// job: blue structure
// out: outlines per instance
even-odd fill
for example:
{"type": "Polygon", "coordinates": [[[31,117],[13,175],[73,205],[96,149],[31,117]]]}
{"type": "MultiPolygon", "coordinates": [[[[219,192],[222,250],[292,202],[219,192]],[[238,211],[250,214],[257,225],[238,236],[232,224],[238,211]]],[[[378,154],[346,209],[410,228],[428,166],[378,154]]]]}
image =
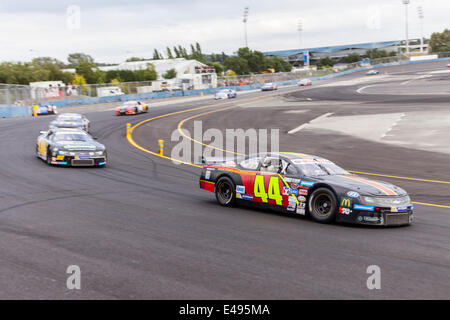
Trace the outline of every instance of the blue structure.
{"type": "Polygon", "coordinates": [[[396,41],[375,42],[341,45],[321,47],[284,50],[264,52],[263,54],[267,56],[279,56],[284,58],[290,62],[303,62],[303,52],[309,52],[311,60],[315,60],[326,57],[337,58],[344,57],[351,53],[357,53],[363,56],[369,49],[383,49],[389,51],[396,51],[401,42],[400,40],[396,41]]]}

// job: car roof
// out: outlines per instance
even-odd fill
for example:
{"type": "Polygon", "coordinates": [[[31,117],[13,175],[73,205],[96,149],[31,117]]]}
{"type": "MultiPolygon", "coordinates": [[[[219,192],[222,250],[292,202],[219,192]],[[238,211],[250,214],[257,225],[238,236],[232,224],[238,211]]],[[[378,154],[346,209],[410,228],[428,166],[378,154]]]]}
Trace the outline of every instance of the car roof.
{"type": "Polygon", "coordinates": [[[301,153],[293,152],[284,152],[272,153],[268,152],[266,153],[260,153],[252,155],[250,155],[250,157],[263,156],[278,156],[286,158],[290,160],[301,159],[301,160],[308,159],[325,160],[327,159],[318,156],[301,153]]]}
{"type": "Polygon", "coordinates": [[[85,131],[79,128],[63,128],[55,127],[57,128],[52,128],[52,130],[54,133],[59,132],[66,132],[79,133],[88,134],[85,131]]]}
{"type": "Polygon", "coordinates": [[[82,117],[82,115],[77,113],[61,113],[63,114],[59,114],[57,117],[57,118],[72,117],[82,117]]]}

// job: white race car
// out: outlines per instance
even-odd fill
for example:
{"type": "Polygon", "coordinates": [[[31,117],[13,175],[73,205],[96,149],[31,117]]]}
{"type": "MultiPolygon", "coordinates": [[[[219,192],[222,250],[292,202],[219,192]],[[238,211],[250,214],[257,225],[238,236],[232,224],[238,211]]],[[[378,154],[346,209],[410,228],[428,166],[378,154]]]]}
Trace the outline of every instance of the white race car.
{"type": "Polygon", "coordinates": [[[310,79],[306,78],[302,79],[296,84],[299,86],[310,86],[312,85],[312,81],[310,79]]]}
{"type": "Polygon", "coordinates": [[[222,99],[227,99],[236,98],[237,95],[235,90],[229,89],[219,90],[215,95],[215,100],[222,99]]]}
{"type": "Polygon", "coordinates": [[[379,71],[374,69],[369,70],[366,74],[367,75],[378,75],[379,73],[379,71]]]}
{"type": "Polygon", "coordinates": [[[270,91],[277,90],[278,88],[277,84],[273,83],[269,83],[265,84],[265,85],[261,87],[261,91],[270,91]]]}

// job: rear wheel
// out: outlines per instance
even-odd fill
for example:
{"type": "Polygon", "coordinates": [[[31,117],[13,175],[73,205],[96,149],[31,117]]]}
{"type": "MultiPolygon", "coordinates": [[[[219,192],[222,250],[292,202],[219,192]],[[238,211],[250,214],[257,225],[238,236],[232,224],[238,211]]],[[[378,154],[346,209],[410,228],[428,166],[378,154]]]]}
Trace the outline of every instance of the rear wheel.
{"type": "Polygon", "coordinates": [[[337,209],[337,200],[335,195],[330,189],[326,188],[319,188],[313,192],[310,198],[309,203],[309,210],[310,214],[314,220],[323,223],[330,223],[334,221],[336,216],[337,209]]]}
{"type": "Polygon", "coordinates": [[[215,192],[216,198],[220,205],[225,206],[230,206],[234,205],[235,201],[236,201],[235,186],[233,182],[230,178],[226,177],[221,177],[218,181],[215,186],[215,192]]]}

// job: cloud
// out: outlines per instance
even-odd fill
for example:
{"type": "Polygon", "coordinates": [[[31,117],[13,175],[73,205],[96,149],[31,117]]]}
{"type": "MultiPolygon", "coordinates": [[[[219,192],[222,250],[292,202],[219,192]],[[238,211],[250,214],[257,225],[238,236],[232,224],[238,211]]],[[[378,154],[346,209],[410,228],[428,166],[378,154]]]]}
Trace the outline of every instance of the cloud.
{"type": "MultiPolygon", "coordinates": [[[[232,53],[244,44],[244,30],[242,20],[243,8],[248,5],[250,9],[248,25],[249,47],[264,51],[296,48],[300,46],[297,25],[299,18],[303,21],[302,47],[324,46],[339,44],[403,39],[404,35],[404,7],[400,1],[385,0],[373,1],[356,0],[316,1],[282,0],[207,1],[193,0],[152,1],[144,0],[112,1],[100,0],[20,1],[2,0],[0,7],[0,44],[3,49],[0,56],[0,60],[29,60],[36,56],[51,56],[64,60],[70,52],[85,52],[92,55],[99,62],[119,62],[131,56],[151,57],[153,49],[165,50],[166,46],[182,45],[187,47],[190,43],[199,42],[205,52],[221,52],[232,53]],[[74,30],[67,28],[67,7],[74,4],[80,8],[80,29],[74,30]]],[[[411,0],[409,20],[411,37],[419,37],[420,31],[416,7],[421,4],[425,10],[424,33],[428,36],[435,31],[442,31],[448,24],[450,5],[447,0],[424,1],[411,0]]]]}

